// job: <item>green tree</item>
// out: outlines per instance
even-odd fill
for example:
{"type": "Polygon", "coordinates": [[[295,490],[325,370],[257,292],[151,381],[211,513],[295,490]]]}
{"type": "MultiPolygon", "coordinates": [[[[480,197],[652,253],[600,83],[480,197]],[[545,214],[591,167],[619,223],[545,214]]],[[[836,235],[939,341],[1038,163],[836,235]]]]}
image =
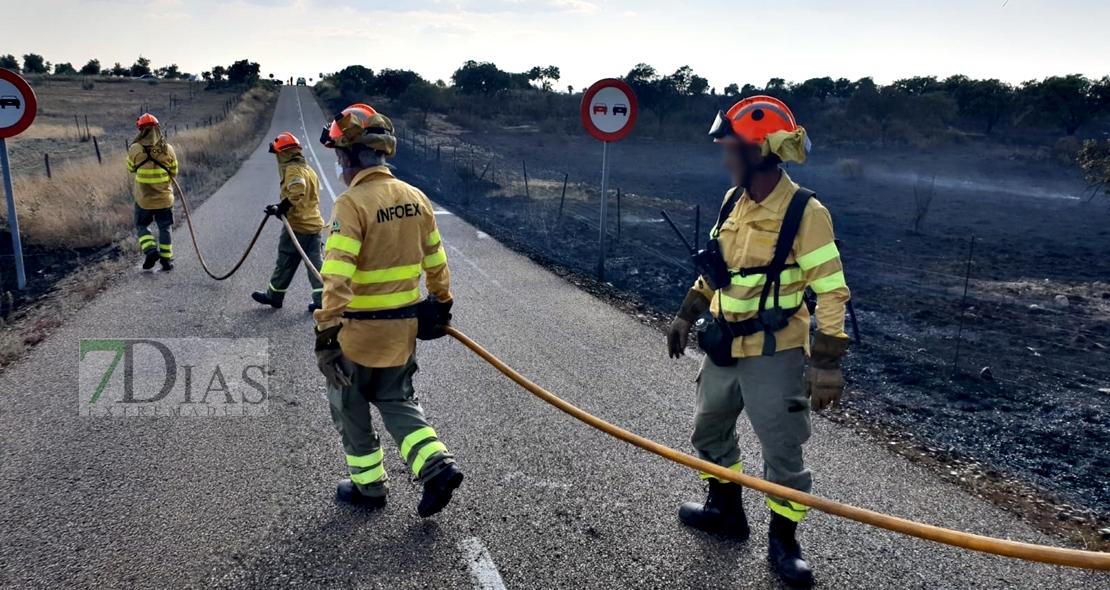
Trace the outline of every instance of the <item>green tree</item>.
{"type": "Polygon", "coordinates": [[[6,69],[17,72],[21,71],[19,60],[13,55],[9,54],[0,56],[0,68],[6,69]]]}
{"type": "Polygon", "coordinates": [[[98,59],[92,59],[81,68],[80,73],[83,75],[96,75],[100,74],[101,70],[101,65],[98,59]]]}
{"type": "Polygon", "coordinates": [[[222,66],[216,66],[211,69],[211,82],[219,83],[223,81],[225,76],[227,73],[227,69],[222,66]]]}
{"type": "Polygon", "coordinates": [[[413,108],[420,110],[422,114],[422,122],[426,123],[429,111],[440,109],[444,107],[443,90],[421,79],[409,85],[399,97],[401,102],[407,106],[413,108]]]}
{"type": "Polygon", "coordinates": [[[736,97],[740,95],[740,89],[739,85],[735,83],[731,83],[724,88],[724,95],[730,97],[736,97]]]}
{"type": "Polygon", "coordinates": [[[370,86],[370,94],[385,96],[391,100],[396,100],[406,92],[412,85],[425,82],[420,75],[412,71],[391,69],[386,68],[380,71],[370,86]]]}
{"type": "Polygon", "coordinates": [[[130,75],[130,70],[122,66],[120,62],[116,62],[111,69],[111,75],[115,77],[122,77],[130,75]]]}
{"type": "Polygon", "coordinates": [[[54,75],[77,75],[77,70],[68,62],[63,62],[65,63],[60,63],[55,66],[54,71],[54,75]]]}
{"type": "Polygon", "coordinates": [[[151,60],[140,55],[134,64],[130,67],[130,75],[133,77],[138,77],[152,73],[151,66],[151,60]]]}
{"type": "Polygon", "coordinates": [[[167,66],[161,68],[162,73],[160,76],[163,78],[171,80],[181,78],[181,74],[178,65],[174,63],[167,66]]]}
{"type": "Polygon", "coordinates": [[[375,75],[373,71],[360,65],[355,65],[347,67],[329,77],[336,83],[341,96],[352,97],[364,94],[369,94],[372,90],[375,79],[375,75]]]}
{"type": "Polygon", "coordinates": [[[203,80],[207,82],[213,81],[212,80],[213,76],[211,71],[203,71],[201,75],[202,79],[203,80]]]}
{"type": "Polygon", "coordinates": [[[471,95],[482,95],[491,96],[509,89],[512,84],[512,75],[499,69],[495,64],[488,62],[478,62],[470,60],[452,74],[452,83],[460,94],[471,95]]]}
{"type": "Polygon", "coordinates": [[[561,74],[560,69],[556,66],[549,66],[545,67],[535,66],[527,73],[529,81],[535,83],[539,83],[539,87],[545,91],[552,91],[555,83],[559,81],[561,74]]]}
{"type": "Polygon", "coordinates": [[[1110,105],[1110,78],[1104,78],[1094,82],[1078,73],[1065,76],[1055,76],[1046,78],[1040,82],[1032,81],[1022,83],[1021,94],[1027,107],[1031,108],[1040,116],[1063,127],[1067,135],[1074,135],[1079,128],[1110,105]]]}
{"type": "Polygon", "coordinates": [[[962,116],[979,121],[985,126],[985,133],[989,135],[997,124],[1012,110],[1015,98],[1015,92],[1013,87],[996,79],[970,81],[960,86],[960,90],[953,95],[962,116]]]}
{"type": "Polygon", "coordinates": [[[23,56],[23,64],[22,71],[26,74],[48,74],[50,70],[49,65],[40,54],[27,54],[23,56]]]}
{"type": "Polygon", "coordinates": [[[853,96],[857,88],[856,84],[846,78],[838,78],[834,83],[832,95],[840,99],[848,99],[853,96]]]}
{"type": "Polygon", "coordinates": [[[1100,193],[1104,195],[1110,195],[1110,141],[1103,143],[1096,140],[1087,140],[1078,154],[1078,161],[1084,172],[1085,178],[1092,190],[1092,198],[1100,193]]]}
{"type": "Polygon", "coordinates": [[[827,98],[833,94],[836,88],[836,84],[832,78],[828,77],[822,78],[813,78],[805,81],[794,89],[794,94],[803,97],[814,98],[823,104],[827,98]]]}
{"type": "Polygon", "coordinates": [[[235,62],[227,69],[226,74],[230,85],[253,85],[257,83],[260,78],[260,64],[244,59],[235,62]]]}
{"type": "Polygon", "coordinates": [[[943,90],[943,85],[938,80],[936,76],[931,76],[923,77],[919,76],[894,81],[889,87],[908,95],[920,95],[943,90]]]}

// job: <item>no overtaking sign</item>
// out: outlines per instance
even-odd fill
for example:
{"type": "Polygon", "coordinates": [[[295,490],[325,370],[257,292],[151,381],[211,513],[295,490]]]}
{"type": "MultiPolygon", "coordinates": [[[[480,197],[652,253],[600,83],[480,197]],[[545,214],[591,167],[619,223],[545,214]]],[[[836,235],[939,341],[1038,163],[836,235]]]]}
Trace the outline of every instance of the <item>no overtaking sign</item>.
{"type": "Polygon", "coordinates": [[[598,280],[604,281],[606,237],[606,208],[609,179],[609,151],[611,143],[625,138],[632,130],[638,116],[638,106],[635,94],[629,85],[619,79],[603,79],[590,87],[584,94],[580,109],[581,118],[586,131],[593,137],[603,143],[600,209],[600,230],[599,243],[598,280]]]}
{"type": "Polygon", "coordinates": [[[6,143],[6,139],[20,134],[30,127],[37,112],[37,101],[31,86],[17,73],[4,69],[0,69],[0,163],[7,200],[7,208],[16,266],[17,286],[22,290],[26,285],[26,280],[17,218],[6,143]]]}

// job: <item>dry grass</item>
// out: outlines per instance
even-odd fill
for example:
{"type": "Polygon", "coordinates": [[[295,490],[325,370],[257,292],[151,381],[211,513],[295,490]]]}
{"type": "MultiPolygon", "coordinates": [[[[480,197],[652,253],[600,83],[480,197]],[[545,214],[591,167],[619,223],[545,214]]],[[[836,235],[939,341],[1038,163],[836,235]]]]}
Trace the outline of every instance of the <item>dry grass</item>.
{"type": "MultiPolygon", "coordinates": [[[[98,164],[95,157],[61,164],[54,168],[52,180],[39,176],[16,176],[15,185],[21,229],[30,244],[54,248],[84,248],[104,245],[130,235],[133,211],[132,180],[124,165],[125,152],[122,143],[119,147],[103,146],[104,165],[98,164]]],[[[247,93],[225,121],[214,126],[180,133],[170,138],[179,158],[181,169],[180,182],[186,190],[198,197],[214,183],[222,183],[255,146],[275,103],[276,91],[260,86],[247,93]]]]}
{"type": "MultiPolygon", "coordinates": [[[[41,139],[68,139],[79,141],[86,135],[86,128],[82,126],[79,133],[77,126],[74,124],[65,125],[57,123],[39,123],[34,125],[18,137],[22,140],[41,139]]],[[[87,131],[89,135],[97,137],[102,137],[106,134],[104,128],[96,125],[90,125],[87,131]]]]}
{"type": "Polygon", "coordinates": [[[857,159],[839,159],[836,164],[837,171],[845,178],[853,180],[864,178],[864,167],[861,161],[857,159]]]}

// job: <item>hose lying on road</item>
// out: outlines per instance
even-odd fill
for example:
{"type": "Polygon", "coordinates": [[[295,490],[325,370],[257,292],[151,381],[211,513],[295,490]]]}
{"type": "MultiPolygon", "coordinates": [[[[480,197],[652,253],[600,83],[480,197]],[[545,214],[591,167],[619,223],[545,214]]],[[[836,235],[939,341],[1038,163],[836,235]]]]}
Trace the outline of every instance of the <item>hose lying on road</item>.
{"type": "Polygon", "coordinates": [[[187,201],[183,191],[176,178],[171,176],[171,182],[176,189],[179,195],[185,215],[191,239],[200,263],[206,274],[215,280],[221,281],[231,277],[242,265],[255,245],[265,225],[269,218],[269,215],[264,216],[249,244],[240,259],[229,272],[221,276],[215,275],[208,267],[201,252],[197,238],[195,234],[187,201]]]}
{"type": "MultiPolygon", "coordinates": [[[[834,515],[888,530],[965,549],[1031,561],[1096,570],[1110,570],[1110,553],[1067,549],[1023,543],[966,533],[920,523],[852,506],[792,489],[713,464],[639,436],[596,417],[565,401],[525,378],[468,337],[452,327],[447,327],[447,333],[517,384],[549,404],[600,431],[669,460],[758,491],[834,515]]],[[[309,270],[323,283],[323,278],[300,247],[287,220],[282,217],[285,228],[309,270]]]]}

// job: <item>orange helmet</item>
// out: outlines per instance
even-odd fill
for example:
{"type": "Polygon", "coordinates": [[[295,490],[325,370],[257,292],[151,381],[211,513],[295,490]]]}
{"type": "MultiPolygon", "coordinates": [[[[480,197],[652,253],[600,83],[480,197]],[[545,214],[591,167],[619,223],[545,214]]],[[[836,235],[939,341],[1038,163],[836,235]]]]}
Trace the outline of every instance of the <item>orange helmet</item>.
{"type": "Polygon", "coordinates": [[[792,132],[799,128],[794,117],[786,105],[778,99],[768,96],[753,96],[736,103],[726,112],[718,112],[717,117],[709,133],[716,143],[736,143],[741,141],[760,146],[769,134],[781,131],[792,132]]]}
{"type": "Polygon", "coordinates": [[[292,149],[300,149],[301,145],[295,136],[287,132],[285,132],[278,135],[277,138],[272,141],[269,147],[270,153],[280,153],[292,149]]]}
{"type": "Polygon", "coordinates": [[[320,141],[326,148],[334,148],[336,141],[343,136],[343,131],[338,123],[348,115],[354,115],[357,119],[358,123],[365,129],[376,112],[373,108],[366,104],[358,103],[348,107],[334,117],[333,123],[324,126],[320,141]]]}
{"type": "Polygon", "coordinates": [[[160,125],[158,119],[149,113],[145,113],[139,117],[136,124],[137,129],[141,130],[147,127],[160,125]]]}

